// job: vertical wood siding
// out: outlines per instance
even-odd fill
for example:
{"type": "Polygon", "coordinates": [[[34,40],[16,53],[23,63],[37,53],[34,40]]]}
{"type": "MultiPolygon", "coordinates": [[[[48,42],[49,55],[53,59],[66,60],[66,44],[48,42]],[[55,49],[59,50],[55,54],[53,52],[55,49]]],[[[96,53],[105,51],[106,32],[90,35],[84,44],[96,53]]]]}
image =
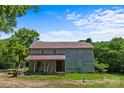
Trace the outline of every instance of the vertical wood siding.
{"type": "Polygon", "coordinates": [[[78,49],[72,50],[74,49],[69,49],[68,51],[67,49],[66,58],[66,63],[65,61],[66,65],[66,71],[69,72],[94,72],[93,57],[93,50],[91,49],[78,49]]]}

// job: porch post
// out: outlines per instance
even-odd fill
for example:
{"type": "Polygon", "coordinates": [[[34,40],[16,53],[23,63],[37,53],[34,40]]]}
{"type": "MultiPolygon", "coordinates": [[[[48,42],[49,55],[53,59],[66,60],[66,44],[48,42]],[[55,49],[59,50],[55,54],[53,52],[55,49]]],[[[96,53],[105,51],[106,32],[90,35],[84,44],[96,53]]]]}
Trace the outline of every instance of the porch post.
{"type": "Polygon", "coordinates": [[[43,72],[46,72],[46,68],[45,61],[43,61],[43,72]]]}
{"type": "Polygon", "coordinates": [[[55,61],[55,69],[54,70],[56,74],[56,59],[55,61]]]}
{"type": "Polygon", "coordinates": [[[33,70],[34,74],[35,73],[36,67],[36,62],[35,60],[33,67],[34,65],[33,70]]]}

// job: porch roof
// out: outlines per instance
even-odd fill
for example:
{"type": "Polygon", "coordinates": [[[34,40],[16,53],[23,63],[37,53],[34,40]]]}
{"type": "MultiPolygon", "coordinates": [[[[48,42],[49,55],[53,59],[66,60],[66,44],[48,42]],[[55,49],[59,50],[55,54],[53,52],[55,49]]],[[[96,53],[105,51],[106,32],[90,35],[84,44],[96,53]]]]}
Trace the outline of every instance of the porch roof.
{"type": "Polygon", "coordinates": [[[48,60],[65,60],[66,59],[65,55],[30,55],[26,57],[25,60],[28,61],[35,61],[48,60]]]}

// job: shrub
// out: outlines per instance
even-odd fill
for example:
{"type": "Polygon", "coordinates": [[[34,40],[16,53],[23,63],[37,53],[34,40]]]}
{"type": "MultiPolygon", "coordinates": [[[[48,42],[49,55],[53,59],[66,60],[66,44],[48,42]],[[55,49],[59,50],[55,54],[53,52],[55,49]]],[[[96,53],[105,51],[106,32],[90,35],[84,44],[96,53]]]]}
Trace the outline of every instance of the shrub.
{"type": "Polygon", "coordinates": [[[96,58],[94,61],[95,70],[99,72],[106,72],[108,67],[109,67],[108,64],[100,63],[96,58]]]}

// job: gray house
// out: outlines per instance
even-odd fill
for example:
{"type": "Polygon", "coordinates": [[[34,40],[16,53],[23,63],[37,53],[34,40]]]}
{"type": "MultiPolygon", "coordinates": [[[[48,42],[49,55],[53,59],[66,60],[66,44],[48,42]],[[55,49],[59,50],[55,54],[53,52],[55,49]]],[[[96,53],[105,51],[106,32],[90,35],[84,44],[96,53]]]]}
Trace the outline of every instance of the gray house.
{"type": "Polygon", "coordinates": [[[91,44],[90,43],[82,42],[44,42],[39,41],[35,42],[29,47],[30,51],[30,55],[25,58],[25,60],[29,62],[29,71],[34,72],[46,72],[53,73],[62,72],[66,73],[71,72],[94,72],[93,57],[93,48],[91,44]]]}

